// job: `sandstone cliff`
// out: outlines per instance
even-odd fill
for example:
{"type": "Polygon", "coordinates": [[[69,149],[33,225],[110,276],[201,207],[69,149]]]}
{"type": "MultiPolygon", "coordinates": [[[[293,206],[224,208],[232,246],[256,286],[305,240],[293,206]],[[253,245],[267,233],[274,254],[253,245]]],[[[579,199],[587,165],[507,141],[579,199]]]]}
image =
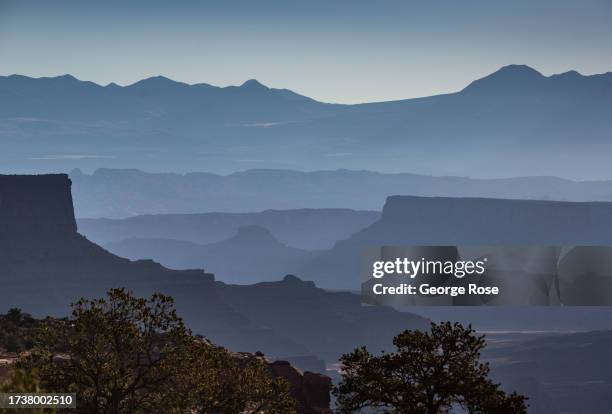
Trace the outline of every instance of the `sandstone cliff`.
{"type": "Polygon", "coordinates": [[[3,310],[15,307],[25,309],[37,316],[55,315],[62,316],[68,311],[70,303],[81,297],[101,297],[110,287],[126,287],[141,295],[149,295],[158,290],[174,297],[179,311],[196,331],[203,332],[219,343],[228,344],[242,343],[260,349],[290,355],[307,353],[302,347],[252,323],[248,318],[235,311],[217,296],[214,286],[214,276],[201,270],[176,271],[167,269],[152,261],[132,261],[115,256],[78,234],[74,218],[69,178],[63,174],[40,176],[0,176],[0,282],[4,287],[0,292],[0,300],[3,310]]]}
{"type": "Polygon", "coordinates": [[[376,346],[406,328],[426,326],[426,319],[384,308],[362,308],[357,295],[328,292],[294,278],[248,287],[241,287],[215,282],[213,276],[201,270],[172,271],[150,260],[132,261],[113,255],[78,234],[74,221],[69,179],[64,175],[44,176],[0,176],[0,286],[0,312],[17,306],[39,317],[50,315],[63,316],[68,312],[70,303],[81,297],[102,297],[110,287],[125,287],[140,295],[148,295],[157,291],[173,296],[179,313],[194,331],[221,345],[237,351],[261,351],[272,358],[313,356],[331,363],[342,353],[362,344],[376,346]]]}
{"type": "Polygon", "coordinates": [[[612,202],[559,202],[555,201],[403,196],[392,196],[387,198],[380,220],[347,239],[339,242],[332,248],[299,269],[299,273],[314,280],[318,285],[329,288],[359,289],[359,256],[361,249],[374,246],[464,245],[612,245],[612,202]]]}

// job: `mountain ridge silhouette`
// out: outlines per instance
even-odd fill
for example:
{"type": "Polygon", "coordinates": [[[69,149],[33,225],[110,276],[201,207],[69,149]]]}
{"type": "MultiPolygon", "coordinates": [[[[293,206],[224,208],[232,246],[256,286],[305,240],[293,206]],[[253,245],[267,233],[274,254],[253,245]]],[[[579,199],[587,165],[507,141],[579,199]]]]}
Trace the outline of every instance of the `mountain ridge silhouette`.
{"type": "Polygon", "coordinates": [[[112,85],[102,86],[67,76],[51,78],[0,77],[0,161],[7,172],[67,171],[73,168],[137,168],[154,171],[198,171],[205,165],[207,170],[220,173],[243,170],[251,167],[300,170],[345,169],[365,169],[384,172],[411,171],[424,174],[470,176],[482,178],[523,175],[553,175],[580,179],[611,178],[606,155],[612,151],[612,73],[584,76],[573,71],[547,77],[526,66],[510,65],[473,82],[462,90],[436,96],[350,105],[319,102],[290,90],[270,88],[250,79],[239,86],[218,87],[202,83],[191,85],[162,77],[153,77],[125,86],[112,85]]]}

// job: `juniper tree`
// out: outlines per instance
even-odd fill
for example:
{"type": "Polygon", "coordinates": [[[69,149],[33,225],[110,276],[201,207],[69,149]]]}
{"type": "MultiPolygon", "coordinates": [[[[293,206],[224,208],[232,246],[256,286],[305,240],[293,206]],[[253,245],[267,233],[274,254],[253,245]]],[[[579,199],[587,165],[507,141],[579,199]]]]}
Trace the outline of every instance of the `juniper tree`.
{"type": "Polygon", "coordinates": [[[507,394],[489,378],[489,365],[480,361],[481,352],[485,345],[484,336],[478,336],[472,328],[447,322],[439,324],[432,323],[430,331],[404,331],[392,340],[397,351],[374,356],[363,346],[341,357],[342,381],[333,389],[340,413],[349,414],[366,408],[396,414],[445,414],[459,408],[472,414],[527,414],[526,398],[515,393],[507,394]]]}

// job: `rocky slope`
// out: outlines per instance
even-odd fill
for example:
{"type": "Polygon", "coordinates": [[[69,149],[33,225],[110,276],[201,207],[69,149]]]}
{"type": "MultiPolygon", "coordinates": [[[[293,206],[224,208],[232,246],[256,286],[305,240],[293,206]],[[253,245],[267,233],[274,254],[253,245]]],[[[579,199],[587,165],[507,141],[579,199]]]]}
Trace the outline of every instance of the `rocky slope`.
{"type": "Polygon", "coordinates": [[[217,343],[238,351],[262,351],[272,357],[314,355],[332,360],[347,349],[341,342],[306,342],[304,338],[319,338],[323,329],[341,337],[347,332],[361,328],[354,337],[357,344],[369,342],[368,327],[374,327],[390,337],[408,326],[425,327],[425,319],[383,308],[364,312],[357,297],[336,303],[333,295],[311,285],[290,283],[286,281],[274,282],[266,289],[255,289],[249,296],[248,307],[235,301],[242,293],[241,288],[215,282],[213,275],[200,270],[172,271],[152,261],[132,261],[113,255],[77,233],[70,194],[70,181],[65,174],[33,177],[0,176],[0,283],[7,288],[0,290],[0,302],[5,310],[15,307],[26,309],[36,316],[65,315],[70,303],[81,297],[101,297],[110,287],[126,287],[141,295],[149,295],[157,290],[174,297],[177,309],[192,329],[217,343]],[[315,305],[318,316],[311,324],[302,326],[302,336],[295,335],[287,326],[308,318],[315,305]],[[328,298],[323,302],[308,302],[314,297],[328,298]],[[276,291],[277,299],[271,300],[268,291],[276,291]],[[288,307],[296,303],[302,304],[289,312],[288,307]]]}

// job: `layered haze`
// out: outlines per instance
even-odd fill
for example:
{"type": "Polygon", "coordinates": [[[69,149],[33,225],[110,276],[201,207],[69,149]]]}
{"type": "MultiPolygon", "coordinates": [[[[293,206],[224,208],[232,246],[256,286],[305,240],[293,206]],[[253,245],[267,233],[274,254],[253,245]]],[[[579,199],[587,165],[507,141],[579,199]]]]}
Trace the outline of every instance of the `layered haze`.
{"type": "MultiPolygon", "coordinates": [[[[584,292],[606,298],[612,295],[612,182],[612,53],[612,3],[602,0],[557,0],[494,2],[483,0],[426,2],[349,0],[296,2],[244,0],[163,2],[159,0],[89,2],[0,0],[0,279],[0,314],[17,307],[37,317],[65,316],[78,297],[102,297],[109,288],[124,287],[143,297],[158,291],[173,297],[178,311],[192,331],[234,351],[263,352],[268,358],[289,360],[301,370],[313,370],[340,380],[339,356],[363,345],[374,353],[391,348],[393,336],[405,330],[427,330],[431,321],[458,321],[486,335],[487,347],[482,356],[503,388],[529,396],[529,414],[608,414],[612,389],[612,307],[584,306],[584,292]],[[363,250],[386,246],[444,246],[458,255],[459,247],[490,246],[512,250],[511,288],[516,295],[546,298],[551,279],[565,306],[410,306],[395,300],[384,306],[363,306],[360,262],[363,250]],[[534,248],[544,273],[533,276],[525,267],[534,248]],[[571,253],[557,257],[541,246],[568,246],[571,253]],[[580,246],[597,246],[592,256],[581,256],[580,246]]],[[[0,383],[6,369],[0,360],[0,383]]]]}
{"type": "Polygon", "coordinates": [[[226,173],[253,168],[309,170],[346,168],[391,172],[409,171],[424,174],[493,177],[544,175],[578,179],[610,179],[607,155],[612,148],[609,138],[612,128],[612,73],[585,76],[573,71],[547,77],[527,66],[510,65],[470,84],[459,92],[422,98],[355,105],[343,105],[322,103],[285,89],[272,89],[252,79],[239,86],[217,87],[207,84],[188,84],[161,77],[149,78],[124,87],[113,84],[105,86],[79,80],[69,75],[51,78],[32,78],[15,75],[0,78],[0,137],[3,149],[0,158],[6,172],[67,171],[75,167],[91,170],[96,167],[137,168],[153,172],[168,171],[180,172],[203,171],[226,173]]]}

